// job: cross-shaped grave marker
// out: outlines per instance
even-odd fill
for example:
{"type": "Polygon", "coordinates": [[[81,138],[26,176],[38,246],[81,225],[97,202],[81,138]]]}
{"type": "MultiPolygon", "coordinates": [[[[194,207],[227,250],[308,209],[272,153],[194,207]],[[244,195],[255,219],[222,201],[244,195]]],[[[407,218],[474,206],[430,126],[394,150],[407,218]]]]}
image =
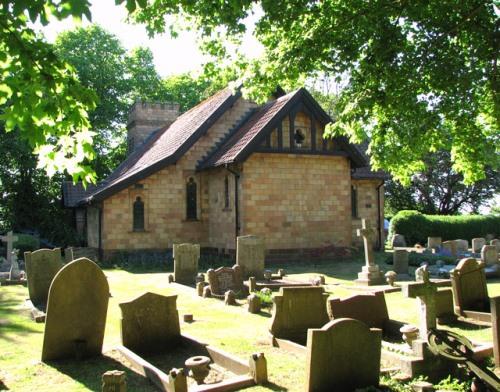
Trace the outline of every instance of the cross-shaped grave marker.
{"type": "Polygon", "coordinates": [[[383,283],[383,277],[378,265],[375,264],[373,252],[373,242],[377,232],[375,228],[368,227],[368,222],[366,219],[362,219],[362,228],[357,230],[357,235],[363,238],[365,257],[365,266],[362,267],[362,271],[358,274],[358,278],[356,282],[367,285],[374,285],[383,283]]]}
{"type": "Polygon", "coordinates": [[[413,283],[403,286],[403,294],[409,298],[418,298],[420,305],[420,338],[427,342],[428,330],[436,328],[436,301],[437,285],[430,281],[426,265],[418,269],[421,273],[422,280],[418,282],[413,283]]]}
{"type": "Polygon", "coordinates": [[[13,243],[18,240],[18,236],[14,236],[12,231],[9,231],[6,236],[1,236],[0,238],[3,242],[7,243],[7,257],[6,257],[9,264],[10,264],[12,259],[13,243]]]}

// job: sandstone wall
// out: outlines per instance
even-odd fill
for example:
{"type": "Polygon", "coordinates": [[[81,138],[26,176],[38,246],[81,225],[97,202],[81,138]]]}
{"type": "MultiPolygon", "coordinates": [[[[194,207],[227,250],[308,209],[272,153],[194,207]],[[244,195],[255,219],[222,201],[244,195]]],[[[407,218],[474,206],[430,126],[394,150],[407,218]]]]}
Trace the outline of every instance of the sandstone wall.
{"type": "Polygon", "coordinates": [[[338,246],[351,246],[351,214],[350,195],[351,183],[349,162],[346,157],[285,154],[271,154],[255,153],[243,165],[243,171],[241,179],[242,192],[241,197],[241,220],[242,224],[241,235],[250,234],[261,236],[265,239],[267,249],[317,248],[330,244],[338,246]]]}

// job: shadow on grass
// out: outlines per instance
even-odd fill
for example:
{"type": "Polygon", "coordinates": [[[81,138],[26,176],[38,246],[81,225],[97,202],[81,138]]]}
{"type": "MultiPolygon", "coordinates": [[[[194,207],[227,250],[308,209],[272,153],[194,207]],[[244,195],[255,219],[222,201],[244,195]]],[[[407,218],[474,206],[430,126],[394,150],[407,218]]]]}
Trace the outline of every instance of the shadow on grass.
{"type": "Polygon", "coordinates": [[[92,391],[102,391],[102,374],[109,370],[121,370],[126,372],[127,389],[131,391],[154,391],[156,390],[150,382],[144,377],[126,367],[120,362],[106,355],[85,360],[72,360],[50,361],[45,364],[53,368],[85,386],[88,389],[92,391]]]}
{"type": "Polygon", "coordinates": [[[457,328],[462,330],[471,331],[482,330],[490,328],[492,326],[482,325],[474,322],[473,320],[469,321],[464,319],[450,318],[448,319],[439,320],[439,324],[446,326],[450,328],[457,328]]]}
{"type": "Polygon", "coordinates": [[[17,337],[32,334],[41,334],[42,332],[30,324],[35,322],[30,319],[28,310],[21,307],[20,303],[22,304],[24,300],[24,295],[15,293],[4,292],[0,292],[0,339],[3,339],[7,341],[14,341],[18,340],[6,335],[11,333],[17,337]]]}

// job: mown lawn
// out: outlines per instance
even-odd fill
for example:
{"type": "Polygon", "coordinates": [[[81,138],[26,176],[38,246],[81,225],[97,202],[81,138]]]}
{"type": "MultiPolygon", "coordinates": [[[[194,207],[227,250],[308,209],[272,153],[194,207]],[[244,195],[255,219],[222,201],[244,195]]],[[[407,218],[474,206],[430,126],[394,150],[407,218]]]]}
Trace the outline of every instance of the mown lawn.
{"type": "MultiPolygon", "coordinates": [[[[181,322],[181,331],[244,358],[255,352],[264,352],[267,358],[270,383],[267,387],[257,387],[248,389],[254,391],[283,390],[296,391],[303,390],[305,379],[305,357],[280,351],[267,344],[270,312],[263,312],[259,315],[249,314],[244,306],[226,307],[221,301],[214,299],[202,299],[196,296],[195,290],[189,287],[167,283],[167,273],[136,273],[115,269],[104,271],[109,281],[112,297],[109,304],[104,345],[105,357],[83,361],[68,361],[46,364],[40,361],[44,324],[37,324],[31,321],[23,302],[27,296],[27,288],[19,286],[0,287],[0,379],[5,385],[1,388],[16,391],[101,391],[101,374],[106,370],[117,369],[127,370],[128,391],[154,391],[153,386],[146,380],[125,368],[112,348],[120,343],[120,313],[118,304],[149,291],[165,295],[177,293],[179,314],[192,313],[196,321],[189,324],[181,322]]],[[[285,269],[292,279],[308,279],[318,274],[326,275],[327,289],[333,296],[344,297],[356,294],[350,287],[362,263],[362,257],[342,262],[323,262],[316,265],[286,265],[285,269]]],[[[386,296],[391,318],[415,324],[418,320],[416,300],[403,298],[401,293],[391,293],[386,296]]],[[[455,330],[476,341],[491,341],[491,328],[469,328],[463,330],[456,326],[455,330]]],[[[490,295],[500,295],[500,282],[489,283],[490,295]]],[[[379,263],[386,257],[382,254],[377,254],[379,263]]],[[[389,266],[381,265],[386,271],[389,266]]]]}

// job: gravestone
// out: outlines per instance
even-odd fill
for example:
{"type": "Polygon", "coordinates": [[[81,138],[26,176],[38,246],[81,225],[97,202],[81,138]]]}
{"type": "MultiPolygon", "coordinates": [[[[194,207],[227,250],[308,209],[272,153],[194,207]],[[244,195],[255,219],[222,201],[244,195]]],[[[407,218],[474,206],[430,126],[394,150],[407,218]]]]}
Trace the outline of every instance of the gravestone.
{"type": "Polygon", "coordinates": [[[21,273],[19,267],[18,260],[17,262],[19,249],[15,249],[12,251],[11,258],[11,266],[9,274],[9,280],[12,281],[16,281],[20,279],[20,275],[21,273]]]}
{"type": "Polygon", "coordinates": [[[211,269],[207,270],[207,277],[211,294],[215,296],[224,296],[227,290],[231,290],[235,292],[235,293],[243,291],[244,289],[243,279],[240,265],[236,265],[231,268],[227,267],[221,267],[215,270],[211,269]]]}
{"type": "Polygon", "coordinates": [[[398,274],[408,274],[409,260],[409,253],[407,250],[403,249],[395,249],[393,252],[393,270],[398,274]]]}
{"type": "Polygon", "coordinates": [[[420,314],[420,325],[419,330],[421,339],[427,341],[427,336],[430,329],[436,328],[436,324],[437,314],[436,307],[437,285],[430,281],[429,274],[426,266],[420,268],[423,272],[422,277],[422,281],[408,284],[403,287],[403,293],[406,297],[413,298],[418,298],[420,314]]]}
{"type": "Polygon", "coordinates": [[[378,265],[375,263],[373,251],[373,243],[377,232],[375,228],[368,227],[368,222],[366,219],[362,219],[362,228],[357,230],[357,235],[363,237],[365,257],[365,266],[362,267],[362,271],[358,275],[358,279],[355,281],[359,284],[371,286],[372,285],[383,284],[384,280],[378,265]]]}
{"type": "Polygon", "coordinates": [[[457,253],[465,253],[469,251],[469,245],[467,240],[457,239],[456,241],[455,239],[455,244],[457,253]]]}
{"type": "MultiPolygon", "coordinates": [[[[405,247],[407,246],[406,241],[404,235],[398,234],[394,234],[392,238],[392,242],[391,242],[393,250],[396,247],[405,247]]],[[[358,235],[359,237],[359,234],[358,235]]]]}
{"type": "Polygon", "coordinates": [[[465,310],[470,310],[482,312],[489,312],[489,299],[484,269],[484,265],[478,262],[473,258],[465,258],[460,261],[455,269],[450,274],[452,284],[455,312],[457,314],[463,315],[465,310]]]}
{"type": "Polygon", "coordinates": [[[307,377],[306,390],[311,392],[322,391],[350,391],[371,386],[378,386],[380,374],[381,346],[382,333],[380,329],[371,329],[360,321],[346,318],[331,321],[320,329],[309,329],[307,336],[307,363],[306,367],[307,377]]]}
{"type": "Polygon", "coordinates": [[[65,248],[64,253],[64,257],[65,263],[68,263],[74,260],[74,251],[73,247],[67,247],[69,248],[65,248]]]}
{"type": "Polygon", "coordinates": [[[25,266],[26,270],[29,295],[31,301],[36,307],[46,305],[50,286],[55,275],[62,267],[61,252],[59,248],[53,249],[42,249],[32,252],[25,252],[25,266]]]}
{"type": "Polygon", "coordinates": [[[154,293],[148,292],[130,301],[119,304],[122,313],[121,324],[121,336],[123,345],[136,353],[143,354],[166,351],[170,348],[177,346],[181,337],[180,331],[179,316],[176,304],[177,296],[175,295],[165,296],[154,293]]]}
{"type": "Polygon", "coordinates": [[[428,237],[427,248],[430,249],[439,249],[441,246],[442,242],[442,238],[440,237],[428,237]]]}
{"type": "Polygon", "coordinates": [[[7,245],[7,251],[6,258],[9,265],[10,265],[14,242],[18,240],[18,236],[15,236],[12,231],[8,231],[7,235],[3,236],[0,237],[1,241],[6,243],[7,245]]]}
{"type": "Polygon", "coordinates": [[[494,239],[490,241],[490,245],[495,246],[498,254],[499,252],[500,254],[500,240],[498,239],[494,239]]]}
{"type": "Polygon", "coordinates": [[[328,312],[331,319],[349,318],[361,321],[371,328],[377,328],[385,330],[389,319],[388,311],[385,299],[385,296],[383,292],[377,292],[373,293],[356,295],[343,299],[338,298],[328,299],[328,312]]]}
{"type": "Polygon", "coordinates": [[[258,279],[263,279],[264,275],[263,276],[265,265],[265,245],[263,240],[259,237],[251,235],[245,236],[238,236],[237,239],[236,264],[242,268],[244,279],[252,276],[258,279]]]}
{"type": "Polygon", "coordinates": [[[485,238],[473,238],[472,241],[472,252],[475,253],[480,253],[483,246],[486,245],[486,242],[485,238]]]}
{"type": "Polygon", "coordinates": [[[174,244],[173,247],[174,269],[174,281],[178,283],[187,284],[194,284],[198,271],[198,263],[200,256],[200,244],[194,244],[184,243],[182,244],[174,244]]]}
{"type": "Polygon", "coordinates": [[[451,241],[446,241],[442,242],[442,246],[441,246],[443,253],[448,254],[453,257],[456,257],[457,255],[457,242],[454,240],[449,240],[451,241]]]}
{"type": "Polygon", "coordinates": [[[484,245],[481,250],[481,261],[487,266],[499,265],[498,264],[498,253],[495,245],[484,245]]]}
{"type": "Polygon", "coordinates": [[[302,345],[306,343],[307,331],[308,328],[320,328],[329,321],[326,303],[328,296],[324,291],[323,287],[281,287],[279,293],[273,297],[274,304],[270,330],[272,337],[291,340],[302,345]]]}
{"type": "Polygon", "coordinates": [[[55,276],[50,288],[47,306],[46,321],[42,353],[42,361],[72,358],[77,357],[78,359],[86,357],[97,356],[101,354],[104,335],[109,294],[109,288],[107,280],[101,269],[91,260],[84,258],[80,258],[64,266],[55,276]]]}

